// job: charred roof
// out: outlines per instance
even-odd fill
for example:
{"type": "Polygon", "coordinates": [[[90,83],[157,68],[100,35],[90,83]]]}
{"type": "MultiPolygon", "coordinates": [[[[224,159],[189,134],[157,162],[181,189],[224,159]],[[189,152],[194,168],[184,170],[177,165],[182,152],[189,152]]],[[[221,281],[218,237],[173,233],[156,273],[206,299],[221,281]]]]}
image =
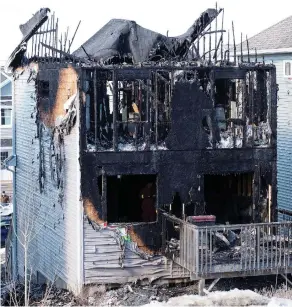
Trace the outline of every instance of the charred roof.
{"type": "Polygon", "coordinates": [[[237,66],[236,47],[234,43],[234,30],[232,35],[228,35],[228,43],[224,42],[224,14],[220,14],[224,10],[216,8],[210,8],[204,11],[184,34],[172,37],[142,27],[134,21],[119,19],[112,19],[76,50],[71,53],[71,47],[80,24],[80,21],[73,36],[69,38],[68,32],[59,34],[58,18],[47,8],[40,9],[33,17],[20,27],[23,36],[21,41],[10,56],[6,65],[6,71],[12,70],[31,61],[50,63],[70,63],[81,66],[95,66],[102,67],[110,65],[141,65],[148,64],[152,65],[197,66],[207,67],[212,66],[237,66]]]}

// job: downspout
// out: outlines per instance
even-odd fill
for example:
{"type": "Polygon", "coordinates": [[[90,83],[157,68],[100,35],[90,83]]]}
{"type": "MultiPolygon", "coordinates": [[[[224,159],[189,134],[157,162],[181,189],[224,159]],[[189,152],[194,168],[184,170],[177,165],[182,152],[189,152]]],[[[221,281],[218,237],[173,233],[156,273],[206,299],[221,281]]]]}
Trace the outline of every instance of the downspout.
{"type": "Polygon", "coordinates": [[[16,135],[15,104],[15,98],[14,100],[15,93],[14,88],[14,84],[12,81],[12,156],[8,157],[3,163],[6,170],[12,172],[13,176],[13,202],[12,200],[13,208],[12,221],[13,225],[12,240],[13,245],[12,248],[12,275],[14,280],[16,280],[17,276],[17,241],[16,208],[16,135]],[[10,168],[8,167],[12,167],[12,169],[10,168]]]}
{"type": "Polygon", "coordinates": [[[17,273],[17,267],[18,269],[17,262],[17,232],[16,203],[16,151],[16,123],[15,100],[15,96],[14,81],[12,84],[12,99],[13,97],[12,106],[13,117],[12,124],[12,152],[15,162],[15,164],[13,174],[13,224],[14,228],[13,237],[12,259],[14,260],[13,263],[13,277],[15,281],[16,279],[18,274],[17,273]]]}

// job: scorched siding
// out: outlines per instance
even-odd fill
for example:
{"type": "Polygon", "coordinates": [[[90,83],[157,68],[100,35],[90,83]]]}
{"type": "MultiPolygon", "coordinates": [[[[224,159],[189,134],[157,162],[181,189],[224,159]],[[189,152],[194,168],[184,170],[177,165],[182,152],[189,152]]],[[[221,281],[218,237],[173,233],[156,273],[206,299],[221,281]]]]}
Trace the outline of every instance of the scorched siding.
{"type": "Polygon", "coordinates": [[[98,283],[118,283],[135,282],[138,280],[146,280],[151,282],[158,279],[165,279],[169,280],[174,279],[190,278],[190,272],[174,263],[170,260],[163,256],[158,256],[151,260],[147,260],[143,258],[127,248],[123,251],[117,242],[114,237],[114,229],[109,228],[98,231],[93,228],[89,223],[87,219],[84,219],[84,270],[85,284],[98,283]]]}
{"type": "Polygon", "coordinates": [[[82,206],[79,199],[80,195],[79,142],[79,133],[78,105],[77,109],[77,120],[69,135],[64,136],[65,161],[64,166],[64,198],[62,204],[58,201],[60,191],[52,179],[51,166],[51,155],[50,146],[52,129],[41,126],[41,139],[37,128],[36,95],[36,87],[35,82],[31,75],[36,75],[38,69],[37,65],[32,65],[16,72],[15,89],[16,150],[17,157],[16,180],[16,193],[17,231],[19,238],[17,245],[18,273],[23,277],[24,269],[24,249],[22,245],[24,241],[23,233],[26,225],[31,225],[33,238],[28,245],[29,265],[35,275],[37,271],[53,282],[60,277],[73,291],[78,292],[83,281],[82,276],[81,246],[82,224],[82,206]],[[42,159],[43,178],[40,178],[40,163],[42,159]],[[40,190],[40,181],[43,181],[44,188],[42,194],[40,190]]]}

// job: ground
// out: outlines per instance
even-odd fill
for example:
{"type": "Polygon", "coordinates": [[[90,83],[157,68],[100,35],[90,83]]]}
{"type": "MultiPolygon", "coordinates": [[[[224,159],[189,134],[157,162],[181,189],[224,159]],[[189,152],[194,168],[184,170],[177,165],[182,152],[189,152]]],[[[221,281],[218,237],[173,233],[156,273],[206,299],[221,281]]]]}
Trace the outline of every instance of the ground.
{"type": "MultiPolygon", "coordinates": [[[[270,277],[260,277],[242,278],[224,279],[220,280],[211,293],[203,297],[196,295],[196,287],[192,284],[187,284],[172,286],[157,286],[125,285],[119,288],[111,289],[101,286],[95,286],[87,289],[82,297],[76,297],[68,291],[39,285],[31,285],[30,305],[33,306],[140,306],[148,307],[173,306],[245,306],[292,307],[292,288],[285,284],[281,277],[272,276],[270,277]]],[[[4,273],[5,253],[4,247],[1,251],[1,306],[19,305],[23,305],[23,285],[19,284],[15,285],[6,282],[4,273]],[[9,296],[9,291],[14,294],[9,296]]]]}

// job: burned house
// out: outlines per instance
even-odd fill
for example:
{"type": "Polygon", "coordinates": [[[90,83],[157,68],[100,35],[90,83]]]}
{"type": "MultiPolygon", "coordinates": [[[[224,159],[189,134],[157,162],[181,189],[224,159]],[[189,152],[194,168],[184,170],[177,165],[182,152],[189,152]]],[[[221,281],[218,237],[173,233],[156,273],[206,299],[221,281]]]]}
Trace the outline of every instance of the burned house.
{"type": "Polygon", "coordinates": [[[275,66],[261,63],[237,62],[233,43],[228,32],[228,49],[224,48],[224,29],[218,26],[221,10],[209,9],[202,13],[186,33],[177,37],[169,37],[146,29],[129,20],[111,20],[75,52],[71,52],[72,38],[58,34],[58,21],[48,9],[42,9],[20,28],[24,37],[9,59],[7,68],[13,71],[15,108],[15,150],[9,166],[15,167],[15,236],[11,255],[14,275],[23,276],[25,262],[23,245],[18,243],[28,222],[34,234],[31,244],[28,262],[34,276],[58,282],[78,293],[84,285],[94,283],[157,282],[169,282],[187,279],[215,278],[214,271],[239,275],[263,274],[291,270],[291,223],[274,223],[277,218],[276,142],[277,134],[277,91],[275,66]],[[237,238],[235,262],[230,261],[230,255],[220,254],[224,262],[212,258],[215,251],[214,243],[226,229],[237,238]],[[201,228],[190,223],[188,216],[215,216],[217,225],[201,228]],[[281,252],[276,259],[269,255],[278,229],[285,230],[280,240],[281,252]],[[237,248],[244,246],[249,258],[237,248]],[[259,240],[265,240],[266,245],[260,245],[259,240]]]}

